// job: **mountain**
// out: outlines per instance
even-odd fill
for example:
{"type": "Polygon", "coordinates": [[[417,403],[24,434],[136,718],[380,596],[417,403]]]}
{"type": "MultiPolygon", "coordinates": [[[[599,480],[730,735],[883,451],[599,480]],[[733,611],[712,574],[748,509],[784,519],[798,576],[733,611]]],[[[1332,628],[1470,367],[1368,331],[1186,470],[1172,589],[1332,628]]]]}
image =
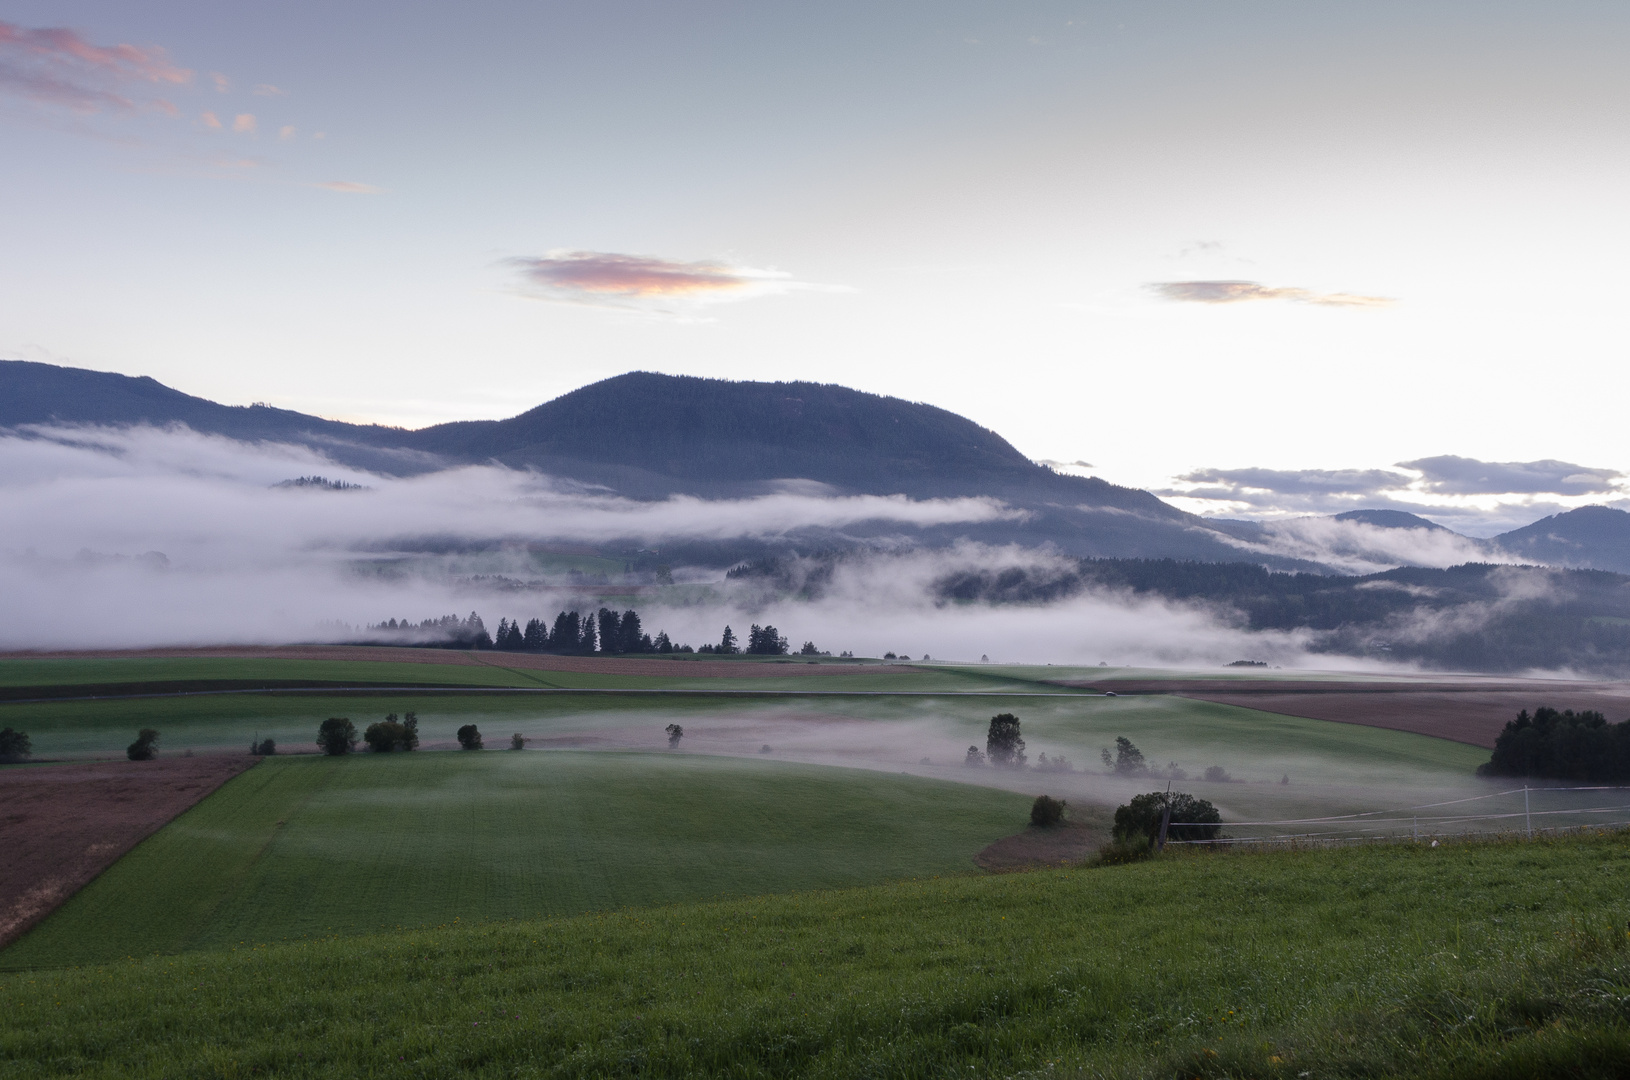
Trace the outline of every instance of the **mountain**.
{"type": "MultiPolygon", "coordinates": [[[[262,405],[226,406],[176,391],[153,380],[22,361],[0,361],[0,427],[47,423],[186,425],[194,430],[245,440],[264,440],[308,445],[340,463],[392,475],[410,475],[463,464],[494,462],[543,472],[645,501],[681,494],[709,497],[747,497],[785,490],[833,494],[903,494],[917,499],[986,495],[1027,512],[1023,520],[912,530],[891,522],[799,538],[800,545],[849,544],[872,537],[907,535],[932,546],[964,537],[991,543],[1049,544],[1079,556],[1154,556],[1216,561],[1238,558],[1241,551],[1224,534],[1148,493],[1089,478],[1061,475],[1030,461],[999,435],[947,410],[827,384],[736,382],[635,372],[594,383],[506,420],[448,423],[416,430],[344,423],[262,405]]],[[[1303,560],[1269,559],[1280,568],[1317,569],[1303,560]]]]}
{"type": "Polygon", "coordinates": [[[1524,527],[1496,536],[1492,541],[1505,550],[1525,560],[1553,565],[1607,570],[1630,574],[1630,513],[1602,506],[1588,506],[1545,518],[1524,527]]]}
{"type": "Polygon", "coordinates": [[[1362,509],[1342,513],[1332,516],[1335,521],[1352,521],[1381,528],[1398,529],[1420,529],[1444,531],[1451,531],[1442,526],[1417,515],[1402,511],[1386,509],[1362,509]]]}

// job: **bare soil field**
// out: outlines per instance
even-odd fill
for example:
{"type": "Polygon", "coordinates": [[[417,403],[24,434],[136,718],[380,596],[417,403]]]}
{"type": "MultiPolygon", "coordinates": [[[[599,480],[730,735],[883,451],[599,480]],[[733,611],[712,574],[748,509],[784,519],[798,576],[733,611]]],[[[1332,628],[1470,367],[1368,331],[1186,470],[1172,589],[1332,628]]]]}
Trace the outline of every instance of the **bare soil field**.
{"type": "Polygon", "coordinates": [[[790,657],[775,661],[644,658],[617,658],[377,646],[307,645],[303,646],[234,646],[131,650],[0,653],[0,659],[182,659],[205,658],[328,660],[496,667],[527,670],[687,678],[760,678],[802,676],[905,673],[919,670],[909,666],[881,664],[812,662],[790,657]]]}
{"type": "Polygon", "coordinates": [[[1096,852],[1109,838],[1107,831],[1082,822],[1067,820],[1049,828],[1028,827],[1022,832],[995,841],[974,856],[974,862],[985,870],[999,873],[1050,867],[1081,862],[1096,852]]]}
{"type": "Polygon", "coordinates": [[[0,922],[0,947],[10,943],[149,835],[250,766],[255,759],[244,755],[162,758],[147,762],[102,762],[83,764],[44,764],[0,770],[0,922]]]}
{"type": "Polygon", "coordinates": [[[1630,684],[1610,682],[1589,683],[1548,680],[1409,682],[1387,683],[1212,680],[1105,680],[1094,687],[1126,694],[1164,693],[1285,715],[1405,731],[1491,748],[1502,729],[1520,710],[1541,707],[1601,711],[1611,723],[1630,717],[1630,684]]]}

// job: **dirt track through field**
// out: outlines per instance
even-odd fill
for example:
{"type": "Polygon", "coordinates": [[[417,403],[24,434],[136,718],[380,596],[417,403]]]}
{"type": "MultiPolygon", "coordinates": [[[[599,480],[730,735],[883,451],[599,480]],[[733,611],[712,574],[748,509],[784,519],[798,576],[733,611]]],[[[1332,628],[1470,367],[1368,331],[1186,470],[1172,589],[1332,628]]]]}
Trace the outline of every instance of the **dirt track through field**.
{"type": "Polygon", "coordinates": [[[148,836],[256,761],[246,755],[163,758],[147,762],[102,762],[83,764],[45,764],[0,770],[0,948],[13,941],[148,836]]]}
{"type": "Polygon", "coordinates": [[[676,678],[766,678],[806,676],[910,673],[920,669],[903,665],[813,662],[790,657],[775,661],[592,657],[508,652],[337,645],[275,646],[269,647],[250,646],[65,652],[17,652],[0,654],[0,659],[185,659],[206,658],[328,660],[462,666],[488,666],[511,669],[676,678]]]}

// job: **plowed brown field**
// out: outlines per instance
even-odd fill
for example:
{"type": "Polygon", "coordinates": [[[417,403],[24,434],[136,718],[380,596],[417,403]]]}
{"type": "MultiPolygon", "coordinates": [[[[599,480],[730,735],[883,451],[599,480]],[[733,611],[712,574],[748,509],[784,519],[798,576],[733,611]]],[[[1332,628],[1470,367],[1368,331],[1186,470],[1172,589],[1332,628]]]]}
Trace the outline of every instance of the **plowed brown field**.
{"type": "Polygon", "coordinates": [[[0,932],[0,948],[16,938],[149,835],[255,762],[246,755],[163,758],[147,762],[105,762],[57,765],[47,764],[0,770],[0,932]]]}

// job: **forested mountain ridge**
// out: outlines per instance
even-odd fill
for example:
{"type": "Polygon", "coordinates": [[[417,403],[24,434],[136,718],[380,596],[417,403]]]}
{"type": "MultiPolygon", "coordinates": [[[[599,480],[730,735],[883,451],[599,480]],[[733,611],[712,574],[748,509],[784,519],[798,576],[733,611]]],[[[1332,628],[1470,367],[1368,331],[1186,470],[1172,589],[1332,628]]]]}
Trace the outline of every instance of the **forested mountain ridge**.
{"type": "MultiPolygon", "coordinates": [[[[784,489],[830,494],[901,494],[916,498],[989,496],[1027,512],[1022,520],[904,530],[891,523],[877,528],[935,546],[963,538],[998,544],[1046,545],[1082,557],[1171,558],[1221,563],[1238,561],[1246,544],[1262,564],[1283,570],[1328,570],[1318,563],[1269,554],[1268,527],[1257,522],[1209,520],[1183,512],[1150,493],[1092,478],[1061,475],[1029,460],[1000,435],[943,408],[814,382],[737,382],[634,371],[582,387],[508,419],[447,423],[415,430],[340,422],[264,405],[228,406],[177,391],[154,380],[25,361],[0,361],[0,428],[34,424],[173,425],[241,440],[294,443],[314,448],[337,462],[389,475],[411,475],[464,464],[494,462],[605,488],[633,499],[662,499],[679,493],[712,498],[753,496],[784,489]]],[[[1505,552],[1532,562],[1630,572],[1630,513],[1589,506],[1477,544],[1493,559],[1505,552]]],[[[1337,521],[1383,528],[1446,531],[1422,517],[1394,510],[1359,510],[1337,515],[1337,521]]],[[[840,542],[836,535],[799,539],[803,550],[840,542]]],[[[866,526],[845,530],[850,540],[867,538],[866,526]]]]}

